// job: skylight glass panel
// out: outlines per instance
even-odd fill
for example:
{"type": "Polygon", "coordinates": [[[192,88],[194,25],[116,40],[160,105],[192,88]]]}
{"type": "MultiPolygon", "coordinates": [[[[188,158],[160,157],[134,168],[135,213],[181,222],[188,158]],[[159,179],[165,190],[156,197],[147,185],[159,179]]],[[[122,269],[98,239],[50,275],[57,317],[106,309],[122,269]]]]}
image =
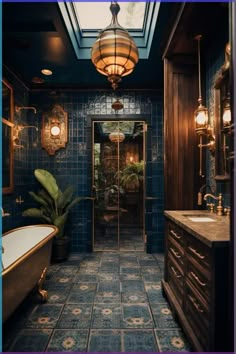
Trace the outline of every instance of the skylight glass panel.
{"type": "MultiPolygon", "coordinates": [[[[94,30],[103,29],[109,25],[111,21],[112,16],[110,10],[110,2],[73,2],[78,19],[81,30],[94,30]]],[[[118,17],[118,21],[120,25],[126,29],[142,29],[144,21],[146,2],[119,2],[120,10],[118,17]]]]}

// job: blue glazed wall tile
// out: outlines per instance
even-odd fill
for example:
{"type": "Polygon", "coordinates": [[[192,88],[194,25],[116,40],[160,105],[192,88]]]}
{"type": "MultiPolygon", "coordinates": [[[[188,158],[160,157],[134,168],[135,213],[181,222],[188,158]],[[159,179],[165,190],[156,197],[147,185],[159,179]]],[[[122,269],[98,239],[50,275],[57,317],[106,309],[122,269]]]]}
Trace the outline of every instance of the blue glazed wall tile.
{"type": "MultiPolygon", "coordinates": [[[[94,114],[114,114],[111,104],[114,100],[113,94],[104,91],[88,92],[60,91],[53,95],[50,91],[30,92],[19,82],[7,72],[6,74],[14,87],[15,101],[20,105],[36,107],[37,111],[36,115],[31,111],[24,111],[23,115],[14,116],[21,124],[34,125],[39,129],[25,129],[20,137],[20,142],[25,147],[14,152],[14,180],[15,188],[13,194],[4,196],[3,201],[4,210],[11,213],[10,218],[3,218],[3,232],[16,227],[31,224],[34,220],[21,217],[22,211],[27,208],[33,206],[33,202],[27,191],[37,191],[40,187],[33,174],[35,168],[46,169],[53,173],[62,189],[71,184],[75,190],[75,195],[84,196],[91,196],[91,138],[88,134],[90,131],[88,127],[89,115],[94,114]],[[68,142],[65,149],[58,150],[54,156],[49,156],[41,146],[41,128],[42,114],[50,109],[54,103],[60,104],[68,114],[68,142]],[[15,203],[15,198],[21,194],[24,203],[20,205],[15,203]]],[[[163,210],[163,192],[160,187],[164,185],[163,174],[163,112],[162,93],[158,91],[145,91],[141,92],[132,91],[119,94],[125,107],[115,115],[124,114],[139,115],[138,118],[145,116],[148,124],[152,131],[147,134],[147,193],[158,195],[158,203],[152,211],[152,206],[147,207],[149,212],[148,218],[149,222],[148,231],[153,226],[157,233],[157,225],[161,225],[164,221],[157,215],[163,210]],[[160,186],[158,191],[156,185],[160,186]]],[[[90,252],[92,248],[92,211],[90,201],[84,201],[73,207],[67,229],[72,241],[72,252],[90,252]]],[[[158,247],[160,234],[156,239],[151,237],[147,231],[147,236],[149,244],[149,252],[158,247]]]]}

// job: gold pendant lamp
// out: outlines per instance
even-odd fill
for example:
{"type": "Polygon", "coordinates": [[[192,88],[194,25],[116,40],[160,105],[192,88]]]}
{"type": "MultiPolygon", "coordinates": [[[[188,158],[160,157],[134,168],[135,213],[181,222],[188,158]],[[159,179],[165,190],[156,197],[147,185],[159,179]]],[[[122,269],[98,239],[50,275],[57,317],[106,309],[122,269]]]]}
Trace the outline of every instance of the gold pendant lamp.
{"type": "Polygon", "coordinates": [[[121,81],[122,77],[131,74],[135,66],[138,62],[139,58],[138,50],[133,39],[125,29],[119,25],[117,17],[120,10],[120,7],[117,2],[111,2],[110,8],[112,15],[112,19],[111,24],[100,32],[92,48],[91,59],[98,72],[108,77],[108,79],[111,83],[111,85],[114,90],[118,87],[118,83],[121,81]]]}

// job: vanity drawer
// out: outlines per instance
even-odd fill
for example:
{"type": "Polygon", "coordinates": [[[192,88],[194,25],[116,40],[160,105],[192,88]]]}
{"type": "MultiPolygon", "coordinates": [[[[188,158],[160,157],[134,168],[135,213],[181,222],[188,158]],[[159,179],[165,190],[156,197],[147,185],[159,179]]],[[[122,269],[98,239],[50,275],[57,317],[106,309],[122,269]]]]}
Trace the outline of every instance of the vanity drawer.
{"type": "Polygon", "coordinates": [[[184,241],[183,230],[173,223],[172,222],[168,222],[168,235],[172,237],[175,241],[183,247],[184,247],[184,241]]]}
{"type": "Polygon", "coordinates": [[[209,347],[209,338],[210,334],[209,317],[210,316],[209,312],[209,308],[205,301],[196,293],[189,282],[187,280],[185,287],[186,294],[185,305],[185,315],[190,325],[199,341],[206,351],[209,347]]]}
{"type": "Polygon", "coordinates": [[[182,247],[180,247],[180,246],[173,238],[169,236],[168,243],[168,252],[176,261],[181,268],[183,268],[184,264],[184,251],[182,247]]]}
{"type": "Polygon", "coordinates": [[[188,235],[186,238],[186,246],[187,254],[188,254],[192,257],[203,267],[210,269],[211,261],[211,253],[210,249],[198,240],[188,235]]]}
{"type": "Polygon", "coordinates": [[[183,274],[181,270],[176,264],[176,263],[171,256],[172,255],[169,255],[168,260],[168,282],[177,300],[182,307],[183,299],[183,281],[184,279],[183,274]]]}

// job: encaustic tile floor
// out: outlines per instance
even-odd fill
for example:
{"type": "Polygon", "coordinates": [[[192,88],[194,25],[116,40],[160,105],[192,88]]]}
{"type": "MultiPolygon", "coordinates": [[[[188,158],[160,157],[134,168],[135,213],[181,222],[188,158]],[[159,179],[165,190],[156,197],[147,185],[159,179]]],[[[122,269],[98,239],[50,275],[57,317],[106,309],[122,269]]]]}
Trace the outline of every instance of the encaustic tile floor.
{"type": "Polygon", "coordinates": [[[178,352],[190,352],[191,348],[178,324],[173,317],[171,310],[162,294],[161,283],[163,276],[164,259],[162,254],[147,254],[143,252],[96,252],[89,254],[72,254],[67,262],[50,265],[43,288],[48,289],[49,299],[47,303],[41,304],[35,293],[30,294],[13,315],[3,326],[3,351],[8,352],[178,352]]]}

